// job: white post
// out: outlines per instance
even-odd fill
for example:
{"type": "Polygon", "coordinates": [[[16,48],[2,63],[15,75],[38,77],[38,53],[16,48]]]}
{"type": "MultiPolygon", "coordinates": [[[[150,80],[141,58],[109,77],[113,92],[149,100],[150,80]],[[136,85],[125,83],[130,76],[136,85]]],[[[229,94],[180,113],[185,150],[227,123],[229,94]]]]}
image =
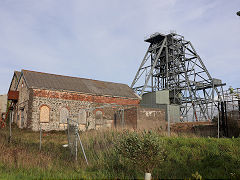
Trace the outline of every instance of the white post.
{"type": "Polygon", "coordinates": [[[151,180],[151,173],[145,173],[145,177],[144,180],[151,180]]]}

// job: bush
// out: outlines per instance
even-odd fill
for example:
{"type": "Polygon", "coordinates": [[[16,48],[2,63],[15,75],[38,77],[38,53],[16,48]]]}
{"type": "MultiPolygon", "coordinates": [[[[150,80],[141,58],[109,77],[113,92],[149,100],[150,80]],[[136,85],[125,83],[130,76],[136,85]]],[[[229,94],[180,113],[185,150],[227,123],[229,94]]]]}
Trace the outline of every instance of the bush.
{"type": "Polygon", "coordinates": [[[26,130],[21,130],[13,127],[13,135],[11,143],[7,143],[8,129],[0,129],[0,179],[77,179],[144,179],[144,172],[151,172],[153,179],[187,179],[191,178],[200,179],[240,179],[240,138],[223,138],[219,139],[215,138],[185,137],[178,136],[170,137],[166,137],[156,132],[112,131],[95,131],[85,132],[81,134],[81,138],[89,163],[87,167],[81,148],[79,152],[78,162],[75,162],[71,157],[68,149],[61,146],[67,143],[67,136],[63,133],[56,132],[50,133],[43,137],[42,149],[39,153],[39,132],[33,132],[26,130]]]}
{"type": "Polygon", "coordinates": [[[156,166],[156,164],[158,164],[164,160],[164,151],[163,140],[160,139],[157,134],[154,133],[150,131],[148,132],[145,131],[141,133],[133,132],[126,131],[119,139],[115,145],[114,149],[115,153],[120,155],[120,158],[123,158],[126,162],[131,164],[129,165],[133,165],[138,168],[142,171],[145,172],[149,172],[151,173],[156,166]]]}

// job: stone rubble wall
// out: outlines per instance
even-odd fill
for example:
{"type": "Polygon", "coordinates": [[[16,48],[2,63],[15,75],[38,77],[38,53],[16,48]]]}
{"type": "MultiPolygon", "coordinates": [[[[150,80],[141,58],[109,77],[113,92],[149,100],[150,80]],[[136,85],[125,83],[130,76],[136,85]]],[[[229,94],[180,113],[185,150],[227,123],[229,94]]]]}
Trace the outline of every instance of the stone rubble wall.
{"type": "Polygon", "coordinates": [[[69,111],[69,119],[79,122],[79,128],[83,131],[93,129],[109,128],[114,127],[114,114],[116,110],[110,107],[109,108],[88,110],[90,108],[94,108],[99,106],[103,104],[119,104],[117,105],[139,104],[139,99],[132,99],[116,97],[103,96],[89,95],[72,92],[65,92],[59,91],[47,90],[33,89],[32,109],[31,111],[32,113],[31,124],[29,127],[34,131],[38,131],[40,128],[40,107],[44,105],[48,106],[50,108],[50,112],[49,123],[41,123],[42,129],[47,131],[54,130],[64,130],[67,126],[67,124],[60,124],[60,112],[61,108],[66,107],[69,111]],[[85,110],[86,114],[86,121],[80,122],[79,115],[80,110],[85,110]],[[100,122],[96,120],[95,116],[97,111],[102,111],[102,119],[100,122]]]}

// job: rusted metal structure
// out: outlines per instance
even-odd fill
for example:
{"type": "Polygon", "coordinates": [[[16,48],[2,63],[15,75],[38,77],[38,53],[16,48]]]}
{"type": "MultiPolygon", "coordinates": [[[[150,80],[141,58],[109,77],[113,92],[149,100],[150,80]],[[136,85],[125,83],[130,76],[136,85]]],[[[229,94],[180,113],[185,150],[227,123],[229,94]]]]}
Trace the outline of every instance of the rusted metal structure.
{"type": "MultiPolygon", "coordinates": [[[[10,111],[12,111],[16,105],[17,102],[19,97],[19,92],[17,91],[9,91],[7,97],[7,99],[10,103],[7,109],[7,111],[5,117],[5,118],[0,120],[0,127],[2,128],[6,126],[6,123],[7,119],[9,116],[10,111]]],[[[9,124],[11,124],[12,118],[12,116],[10,116],[10,120],[9,124]]]]}
{"type": "Polygon", "coordinates": [[[180,105],[181,121],[201,121],[212,120],[215,114],[213,110],[217,108],[217,96],[222,93],[222,87],[224,84],[218,79],[212,78],[199,55],[198,55],[191,42],[184,39],[184,37],[175,33],[163,34],[159,33],[154,33],[144,41],[150,44],[148,48],[132,83],[131,86],[141,97],[145,93],[161,91],[162,90],[169,90],[169,94],[170,104],[175,104],[180,105]]]}

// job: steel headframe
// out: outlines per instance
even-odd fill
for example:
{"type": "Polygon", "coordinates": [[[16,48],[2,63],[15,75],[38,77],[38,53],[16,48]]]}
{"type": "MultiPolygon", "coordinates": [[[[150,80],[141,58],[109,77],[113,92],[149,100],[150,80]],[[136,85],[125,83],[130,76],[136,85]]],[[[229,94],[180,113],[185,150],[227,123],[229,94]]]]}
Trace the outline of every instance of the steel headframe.
{"type": "Polygon", "coordinates": [[[158,91],[163,89],[169,90],[171,104],[176,104],[180,105],[181,117],[182,121],[197,121],[212,120],[214,115],[214,107],[217,107],[216,100],[216,94],[219,98],[222,91],[222,84],[221,80],[212,78],[201,59],[194,48],[191,42],[184,40],[184,37],[175,33],[171,33],[166,35],[159,33],[155,33],[148,38],[144,40],[150,44],[132,83],[131,86],[141,97],[145,93],[158,91]]]}

